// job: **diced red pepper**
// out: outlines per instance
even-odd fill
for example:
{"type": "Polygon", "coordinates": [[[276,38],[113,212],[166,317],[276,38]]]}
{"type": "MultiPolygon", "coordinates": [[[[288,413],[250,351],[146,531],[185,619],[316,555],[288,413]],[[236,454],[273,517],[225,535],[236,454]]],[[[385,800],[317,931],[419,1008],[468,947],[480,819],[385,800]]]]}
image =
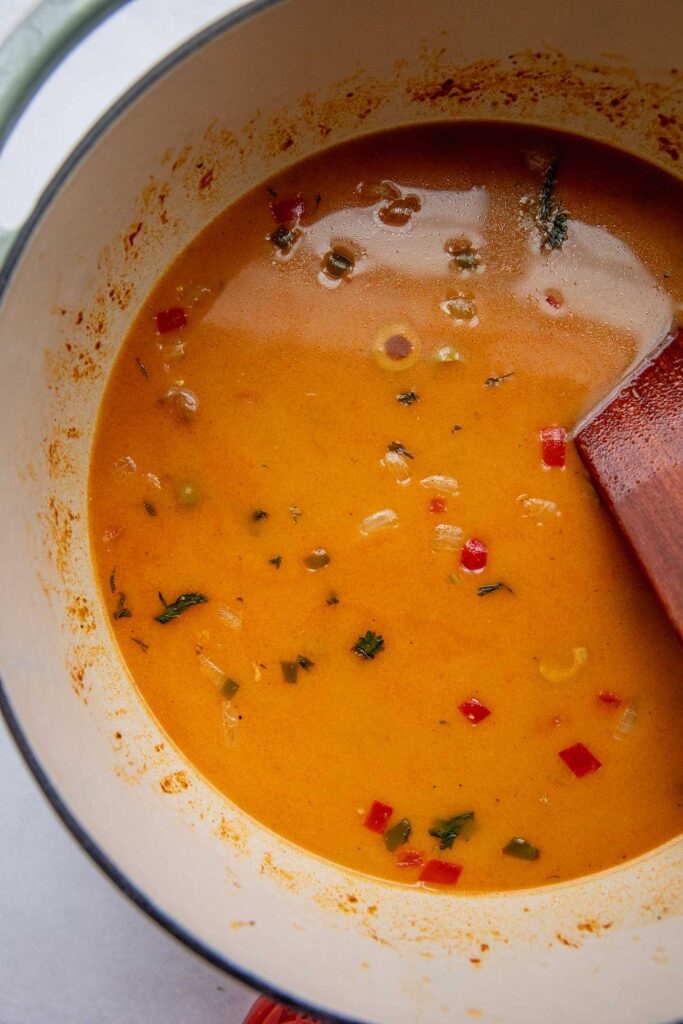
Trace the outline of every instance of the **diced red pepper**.
{"type": "Polygon", "coordinates": [[[445,497],[433,497],[429,503],[429,512],[437,514],[441,514],[445,512],[447,506],[445,497]]]}
{"type": "Polygon", "coordinates": [[[163,334],[185,327],[187,323],[187,318],[185,310],[179,307],[175,307],[160,311],[156,315],[156,321],[158,333],[163,334]]]}
{"type": "Polygon", "coordinates": [[[297,222],[304,216],[306,208],[305,198],[300,194],[273,201],[270,205],[271,212],[274,219],[278,224],[283,224],[290,225],[297,222]]]}
{"type": "Polygon", "coordinates": [[[461,865],[454,864],[434,859],[430,859],[425,865],[419,876],[420,881],[436,884],[451,885],[457,884],[463,869],[461,865]]]}
{"type": "Polygon", "coordinates": [[[611,692],[607,691],[601,691],[598,696],[600,701],[604,702],[606,704],[618,707],[623,703],[623,700],[611,692]]]}
{"type": "Polygon", "coordinates": [[[472,698],[462,703],[458,709],[473,725],[477,725],[491,714],[491,711],[478,700],[476,698],[472,698]]]}
{"type": "Polygon", "coordinates": [[[578,743],[559,752],[559,756],[576,776],[580,778],[589,773],[594,772],[601,768],[601,763],[582,743],[578,743]]]}
{"type": "Polygon", "coordinates": [[[385,830],[393,812],[393,807],[374,800],[364,822],[364,827],[382,834],[385,830]]]}
{"type": "Polygon", "coordinates": [[[548,305],[555,309],[559,309],[561,305],[561,302],[555,294],[551,292],[547,292],[545,297],[548,305]]]}
{"type": "Polygon", "coordinates": [[[399,852],[396,859],[397,866],[403,868],[408,868],[422,866],[424,857],[423,852],[416,850],[405,850],[399,852]]]}
{"type": "Polygon", "coordinates": [[[460,562],[463,568],[471,572],[477,572],[483,570],[487,564],[488,552],[488,548],[484,542],[476,538],[470,538],[465,543],[461,551],[460,562]]]}
{"type": "Polygon", "coordinates": [[[542,457],[544,465],[549,468],[561,468],[565,466],[566,456],[566,430],[561,427],[554,426],[542,430],[540,435],[542,444],[542,457]]]}

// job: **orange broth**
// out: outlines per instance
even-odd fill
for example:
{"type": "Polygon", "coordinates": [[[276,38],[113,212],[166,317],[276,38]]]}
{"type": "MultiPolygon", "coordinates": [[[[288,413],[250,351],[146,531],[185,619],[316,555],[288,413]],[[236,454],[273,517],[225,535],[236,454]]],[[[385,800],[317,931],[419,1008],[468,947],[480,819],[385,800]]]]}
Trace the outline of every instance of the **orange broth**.
{"type": "Polygon", "coordinates": [[[669,328],[683,299],[683,206],[679,182],[625,154],[566,135],[495,125],[438,125],[379,134],[315,155],[235,202],[181,253],[149,296],[122,347],[103,400],[92,456],[90,491],[92,549],[103,596],[122,655],[149,708],[181,752],[226,796],[266,826],[310,851],[368,874],[412,884],[458,881],[458,870],[420,866],[432,860],[462,867],[459,890],[505,890],[547,884],[612,867],[670,840],[683,832],[683,678],[680,645],[572,449],[569,433],[579,420],[669,328]],[[473,537],[486,545],[486,566],[476,572],[471,550],[473,537]],[[542,430],[567,429],[565,467],[561,434],[542,444],[542,430]]]}

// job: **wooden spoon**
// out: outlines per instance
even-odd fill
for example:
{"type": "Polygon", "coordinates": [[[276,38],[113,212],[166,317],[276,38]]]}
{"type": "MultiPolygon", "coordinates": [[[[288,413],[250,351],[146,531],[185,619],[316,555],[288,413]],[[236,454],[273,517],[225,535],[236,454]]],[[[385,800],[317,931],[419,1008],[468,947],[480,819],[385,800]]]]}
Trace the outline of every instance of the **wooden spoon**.
{"type": "Polygon", "coordinates": [[[678,329],[668,336],[660,350],[637,368],[627,381],[575,433],[575,444],[599,492],[620,526],[652,584],[679,635],[683,640],[683,329],[678,329]]]}

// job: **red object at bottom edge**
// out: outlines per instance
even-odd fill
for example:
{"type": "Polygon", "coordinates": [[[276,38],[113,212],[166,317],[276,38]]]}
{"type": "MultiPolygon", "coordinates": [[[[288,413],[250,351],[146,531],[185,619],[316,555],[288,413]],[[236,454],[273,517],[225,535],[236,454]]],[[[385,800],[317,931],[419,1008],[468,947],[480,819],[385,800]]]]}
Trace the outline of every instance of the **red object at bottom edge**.
{"type": "Polygon", "coordinates": [[[320,1024],[317,1020],[273,1001],[266,997],[262,996],[254,1003],[242,1024],[320,1024]]]}

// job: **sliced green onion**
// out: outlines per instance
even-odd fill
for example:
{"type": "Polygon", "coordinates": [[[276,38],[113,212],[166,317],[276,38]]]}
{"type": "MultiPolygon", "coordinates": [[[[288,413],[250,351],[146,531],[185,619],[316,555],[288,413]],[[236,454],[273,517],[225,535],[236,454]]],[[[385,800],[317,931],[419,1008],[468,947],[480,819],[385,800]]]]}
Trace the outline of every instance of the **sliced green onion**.
{"type": "Polygon", "coordinates": [[[330,555],[325,549],[321,548],[312,552],[303,559],[304,564],[309,571],[315,572],[327,566],[330,562],[330,555]]]}
{"type": "Polygon", "coordinates": [[[332,250],[327,256],[324,265],[325,272],[330,276],[337,279],[341,278],[351,270],[353,270],[354,262],[351,258],[336,250],[332,250]]]}

